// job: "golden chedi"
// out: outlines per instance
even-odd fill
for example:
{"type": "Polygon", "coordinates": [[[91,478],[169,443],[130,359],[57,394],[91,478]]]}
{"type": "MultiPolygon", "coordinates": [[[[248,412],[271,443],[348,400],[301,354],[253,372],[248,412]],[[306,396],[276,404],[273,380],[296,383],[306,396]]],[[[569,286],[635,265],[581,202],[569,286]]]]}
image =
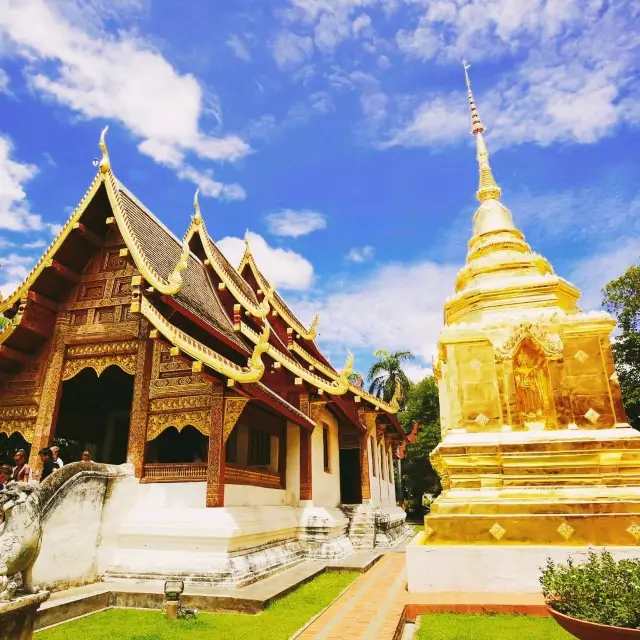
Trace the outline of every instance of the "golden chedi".
{"type": "Polygon", "coordinates": [[[439,386],[443,442],[432,453],[432,464],[441,477],[443,491],[426,518],[424,543],[431,546],[458,544],[511,545],[636,545],[640,537],[640,434],[627,424],[609,342],[615,322],[606,312],[584,312],[578,307],[579,289],[555,274],[549,262],[530,248],[500,199],[501,191],[493,177],[482,124],[472,95],[466,64],[465,70],[480,173],[478,201],[466,263],[457,275],[454,295],[446,301],[434,370],[439,386]]]}

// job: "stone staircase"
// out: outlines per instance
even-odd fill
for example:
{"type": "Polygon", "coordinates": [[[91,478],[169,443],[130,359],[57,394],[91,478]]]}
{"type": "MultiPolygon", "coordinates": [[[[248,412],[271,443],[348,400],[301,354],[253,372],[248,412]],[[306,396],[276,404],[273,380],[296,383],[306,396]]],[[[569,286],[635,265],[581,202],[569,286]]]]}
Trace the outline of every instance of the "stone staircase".
{"type": "Polygon", "coordinates": [[[368,504],[342,505],[340,507],[349,520],[348,536],[355,550],[371,550],[375,548],[392,548],[413,534],[413,529],[405,523],[406,515],[400,508],[396,510],[368,504]]]}

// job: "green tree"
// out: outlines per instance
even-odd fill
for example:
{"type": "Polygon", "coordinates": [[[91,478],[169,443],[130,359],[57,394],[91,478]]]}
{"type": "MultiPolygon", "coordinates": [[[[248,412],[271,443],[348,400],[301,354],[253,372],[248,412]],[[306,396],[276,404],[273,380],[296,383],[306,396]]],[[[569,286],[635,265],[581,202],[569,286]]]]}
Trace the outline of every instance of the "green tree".
{"type": "Polygon", "coordinates": [[[368,372],[369,392],[381,398],[386,402],[390,402],[397,392],[399,401],[402,406],[402,400],[406,398],[411,385],[410,381],[402,368],[403,363],[413,360],[415,356],[409,351],[398,351],[391,353],[386,350],[380,350],[373,353],[377,359],[371,366],[368,372]]]}
{"type": "Polygon", "coordinates": [[[361,374],[357,372],[352,372],[348,377],[349,382],[354,385],[358,387],[363,388],[364,384],[363,378],[361,374]]]}
{"type": "Polygon", "coordinates": [[[415,421],[419,425],[416,443],[407,445],[405,458],[401,462],[403,488],[407,502],[407,511],[415,516],[422,516],[422,496],[426,493],[437,495],[441,489],[439,479],[430,462],[429,455],[434,448],[439,444],[441,437],[438,389],[435,379],[430,376],[411,386],[407,394],[404,408],[399,414],[399,419],[407,434],[411,431],[415,421]]]}
{"type": "Polygon", "coordinates": [[[11,321],[10,319],[5,317],[4,315],[0,315],[0,330],[10,323],[11,321]]]}
{"type": "Polygon", "coordinates": [[[640,429],[640,266],[631,266],[623,275],[607,284],[603,290],[603,305],[607,311],[616,317],[620,334],[612,341],[612,348],[625,408],[631,425],[636,429],[640,429]]]}

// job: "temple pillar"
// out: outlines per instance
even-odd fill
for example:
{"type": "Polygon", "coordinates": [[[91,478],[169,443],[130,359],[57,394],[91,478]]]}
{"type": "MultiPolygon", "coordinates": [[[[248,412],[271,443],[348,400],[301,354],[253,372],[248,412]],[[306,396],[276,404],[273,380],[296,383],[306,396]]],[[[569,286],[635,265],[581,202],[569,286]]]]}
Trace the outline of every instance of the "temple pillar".
{"type": "Polygon", "coordinates": [[[360,434],[360,463],[361,485],[362,504],[371,502],[370,471],[370,467],[368,451],[368,433],[367,432],[360,434]]]}
{"type": "Polygon", "coordinates": [[[142,474],[144,463],[149,402],[149,388],[152,369],[153,341],[148,339],[149,324],[143,318],[140,323],[140,328],[131,411],[127,452],[127,462],[133,465],[135,477],[140,478],[142,474]]]}
{"type": "Polygon", "coordinates": [[[32,471],[41,472],[42,464],[37,452],[42,448],[49,446],[54,433],[62,390],[62,375],[65,351],[65,345],[69,320],[68,316],[61,314],[58,318],[53,334],[46,365],[46,372],[44,376],[43,383],[29,461],[32,471]]]}
{"type": "Polygon", "coordinates": [[[214,387],[212,391],[211,416],[208,457],[207,476],[206,507],[224,507],[224,498],[225,482],[224,478],[225,464],[224,417],[224,389],[214,387]]]}
{"type": "MultiPolygon", "coordinates": [[[[311,440],[312,432],[300,426],[300,500],[312,500],[312,445],[311,440]]],[[[301,412],[310,417],[311,410],[309,394],[300,394],[299,401],[299,408],[301,412]]]]}

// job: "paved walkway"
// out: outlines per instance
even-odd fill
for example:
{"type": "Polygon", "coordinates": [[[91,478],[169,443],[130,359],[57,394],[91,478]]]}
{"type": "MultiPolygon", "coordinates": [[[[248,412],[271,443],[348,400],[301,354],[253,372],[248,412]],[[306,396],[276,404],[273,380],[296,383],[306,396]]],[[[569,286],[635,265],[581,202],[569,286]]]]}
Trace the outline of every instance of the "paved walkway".
{"type": "Polygon", "coordinates": [[[361,577],[299,636],[300,639],[331,640],[357,639],[366,640],[392,640],[405,604],[406,592],[405,554],[392,552],[384,555],[370,571],[361,577]]]}

